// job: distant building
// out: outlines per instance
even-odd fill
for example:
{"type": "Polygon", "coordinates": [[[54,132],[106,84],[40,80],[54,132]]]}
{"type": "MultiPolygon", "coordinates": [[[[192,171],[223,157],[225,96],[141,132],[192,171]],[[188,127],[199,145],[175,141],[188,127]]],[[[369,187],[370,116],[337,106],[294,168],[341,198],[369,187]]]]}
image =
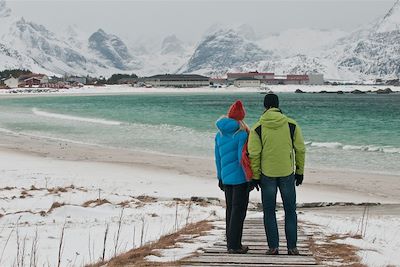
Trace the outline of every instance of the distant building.
{"type": "Polygon", "coordinates": [[[4,80],[4,84],[9,88],[17,88],[19,84],[19,79],[17,78],[15,78],[11,76],[10,78],[4,80]]]}
{"type": "Polygon", "coordinates": [[[261,83],[262,82],[258,79],[251,77],[243,77],[239,78],[234,81],[234,85],[237,87],[260,87],[261,83]]]}
{"type": "Polygon", "coordinates": [[[67,82],[72,83],[84,84],[84,86],[87,82],[87,78],[85,77],[72,76],[68,78],[67,81],[67,82]]]}
{"type": "Polygon", "coordinates": [[[30,74],[28,75],[23,75],[18,78],[19,82],[18,81],[18,86],[21,87],[30,86],[28,87],[37,86],[46,85],[49,83],[49,79],[47,75],[41,74],[30,74]]]}
{"type": "Polygon", "coordinates": [[[136,84],[138,82],[138,78],[122,78],[118,80],[117,79],[117,84],[136,84]]]}
{"type": "Polygon", "coordinates": [[[308,74],[309,80],[309,84],[312,85],[323,85],[324,83],[324,79],[323,74],[319,74],[315,73],[316,74],[312,73],[314,74],[308,74]]]}
{"type": "Polygon", "coordinates": [[[324,85],[324,79],[322,74],[299,74],[277,75],[273,73],[260,73],[256,71],[255,72],[233,73],[227,73],[227,78],[228,84],[235,84],[235,81],[241,79],[250,78],[259,80],[262,83],[271,85],[284,84],[296,84],[300,85],[304,84],[311,85],[324,85]]]}
{"type": "Polygon", "coordinates": [[[226,85],[227,83],[227,79],[225,78],[211,78],[209,79],[210,85],[212,85],[216,86],[221,85],[226,85]]]}
{"type": "Polygon", "coordinates": [[[205,76],[194,74],[165,74],[161,75],[156,75],[149,77],[144,78],[143,80],[146,85],[150,85],[154,87],[177,87],[181,88],[194,87],[200,87],[209,86],[209,78],[205,76]]]}
{"type": "Polygon", "coordinates": [[[286,80],[284,80],[284,84],[299,84],[299,85],[303,84],[307,84],[309,83],[309,79],[308,75],[287,75],[286,78],[286,80]]]}
{"type": "Polygon", "coordinates": [[[256,72],[233,73],[227,73],[227,79],[231,84],[236,80],[240,78],[254,78],[262,81],[274,79],[274,73],[267,73],[259,72],[255,71],[256,72]]]}

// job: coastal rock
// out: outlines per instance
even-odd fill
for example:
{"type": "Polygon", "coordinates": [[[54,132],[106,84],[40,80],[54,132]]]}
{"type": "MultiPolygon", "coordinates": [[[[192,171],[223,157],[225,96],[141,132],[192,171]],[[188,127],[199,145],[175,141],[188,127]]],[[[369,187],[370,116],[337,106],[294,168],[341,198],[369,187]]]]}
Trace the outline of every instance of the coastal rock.
{"type": "Polygon", "coordinates": [[[306,93],[300,89],[296,89],[295,92],[296,93],[301,93],[299,94],[306,93]]]}
{"type": "Polygon", "coordinates": [[[356,90],[351,91],[352,94],[366,94],[366,92],[356,89],[356,90]]]}
{"type": "Polygon", "coordinates": [[[389,88],[384,88],[386,89],[379,89],[375,92],[378,94],[389,94],[394,92],[389,88]]]}

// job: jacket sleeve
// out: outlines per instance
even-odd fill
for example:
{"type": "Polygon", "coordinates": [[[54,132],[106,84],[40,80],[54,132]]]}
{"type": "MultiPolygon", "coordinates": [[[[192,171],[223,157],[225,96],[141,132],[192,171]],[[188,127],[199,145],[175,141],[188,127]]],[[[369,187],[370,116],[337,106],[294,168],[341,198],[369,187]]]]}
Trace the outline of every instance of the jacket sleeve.
{"type": "Polygon", "coordinates": [[[304,141],[301,129],[297,123],[296,126],[294,138],[294,142],[295,158],[296,169],[295,173],[298,174],[304,174],[305,156],[305,152],[306,150],[304,141]]]}
{"type": "Polygon", "coordinates": [[[220,181],[221,179],[221,158],[219,152],[219,147],[217,142],[218,132],[215,138],[215,160],[217,172],[217,177],[220,181]]]}
{"type": "Polygon", "coordinates": [[[261,175],[261,160],[262,146],[260,138],[256,132],[255,133],[255,129],[258,125],[257,123],[251,130],[249,136],[248,146],[249,158],[251,163],[251,167],[253,174],[253,179],[258,180],[260,179],[261,175]]]}

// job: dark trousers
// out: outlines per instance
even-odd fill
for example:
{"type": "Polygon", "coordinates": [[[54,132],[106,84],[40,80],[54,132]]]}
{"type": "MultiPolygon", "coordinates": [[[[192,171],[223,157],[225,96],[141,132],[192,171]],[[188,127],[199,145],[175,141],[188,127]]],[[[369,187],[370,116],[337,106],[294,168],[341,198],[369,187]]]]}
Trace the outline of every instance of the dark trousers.
{"type": "Polygon", "coordinates": [[[224,189],[226,201],[226,227],[227,249],[240,249],[242,246],[241,242],[242,238],[243,229],[243,225],[246,215],[248,205],[249,197],[248,187],[247,182],[243,184],[235,185],[224,185],[224,189]]]}
{"type": "Polygon", "coordinates": [[[277,189],[279,189],[281,195],[285,213],[285,232],[287,243],[287,248],[290,249],[296,248],[297,244],[297,225],[296,202],[295,177],[292,173],[292,175],[285,177],[273,178],[262,176],[261,181],[262,200],[264,213],[264,224],[269,248],[279,248],[279,236],[276,217],[276,201],[277,189]]]}

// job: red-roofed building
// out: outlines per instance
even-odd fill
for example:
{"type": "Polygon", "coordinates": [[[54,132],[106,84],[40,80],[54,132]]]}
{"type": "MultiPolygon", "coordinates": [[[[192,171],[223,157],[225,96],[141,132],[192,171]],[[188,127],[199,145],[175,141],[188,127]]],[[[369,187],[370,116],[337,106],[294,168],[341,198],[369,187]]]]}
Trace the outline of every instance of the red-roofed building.
{"type": "Polygon", "coordinates": [[[308,84],[309,80],[309,79],[308,75],[287,75],[286,77],[286,81],[285,79],[284,84],[308,84]]]}
{"type": "Polygon", "coordinates": [[[251,79],[255,79],[260,80],[261,83],[273,85],[284,84],[299,84],[320,85],[324,84],[323,74],[299,74],[277,75],[273,74],[275,73],[265,72],[259,72],[255,71],[255,72],[231,73],[227,73],[227,80],[228,84],[234,84],[236,80],[246,78],[251,79]]]}
{"type": "Polygon", "coordinates": [[[44,85],[49,83],[49,80],[47,75],[41,74],[30,74],[28,75],[22,75],[18,78],[19,80],[19,87],[24,87],[28,86],[30,87],[35,86],[39,86],[44,85]]]}

